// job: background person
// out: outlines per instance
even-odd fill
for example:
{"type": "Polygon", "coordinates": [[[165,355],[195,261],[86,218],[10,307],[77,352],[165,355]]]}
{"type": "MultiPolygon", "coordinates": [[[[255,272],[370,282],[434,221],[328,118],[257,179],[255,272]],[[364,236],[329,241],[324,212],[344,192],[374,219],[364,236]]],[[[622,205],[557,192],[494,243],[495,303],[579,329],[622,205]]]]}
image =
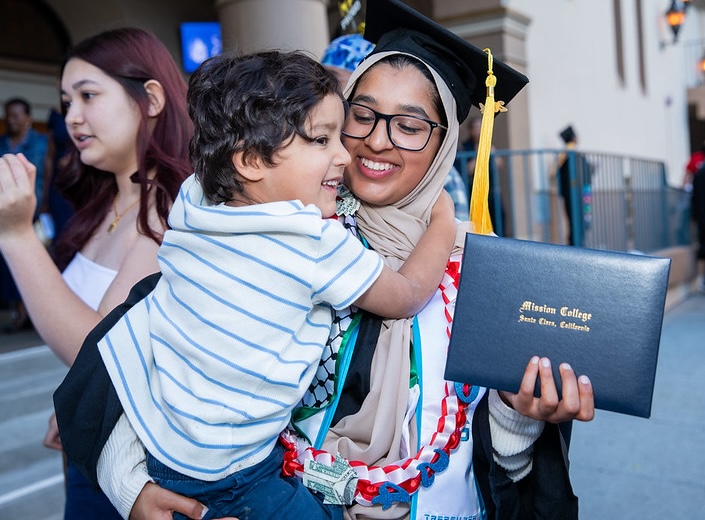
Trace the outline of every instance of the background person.
{"type": "MultiPolygon", "coordinates": [[[[4,103],[4,114],[6,126],[6,134],[0,137],[0,156],[7,154],[22,154],[36,166],[35,196],[37,201],[32,220],[35,221],[40,212],[46,212],[48,208],[48,188],[52,178],[52,166],[49,153],[49,143],[48,136],[32,129],[31,105],[26,99],[17,97],[10,99],[4,103]]],[[[32,323],[12,275],[5,261],[0,255],[0,299],[9,303],[13,320],[2,329],[6,333],[14,333],[31,328],[32,323]]]]}
{"type": "Polygon", "coordinates": [[[697,150],[692,153],[686,166],[683,180],[682,187],[685,192],[690,193],[692,190],[693,179],[696,173],[705,163],[705,142],[703,142],[697,150]]]}
{"type": "MultiPolygon", "coordinates": [[[[187,114],[185,97],[186,87],[179,70],[165,46],[152,34],[140,29],[125,28],[108,31],[82,41],[71,50],[61,69],[61,96],[66,124],[77,151],[69,163],[65,181],[65,193],[77,210],[55,247],[59,268],[32,230],[32,217],[37,203],[35,188],[36,167],[23,155],[5,155],[0,161],[0,250],[5,257],[35,326],[44,340],[59,358],[68,365],[72,364],[86,335],[108,312],[125,299],[131,286],[145,276],[158,270],[156,253],[167,225],[167,215],[180,184],[191,171],[187,156],[191,125],[187,114]]],[[[76,519],[120,517],[105,496],[91,488],[83,476],[69,462],[67,474],[65,519],[76,519]]],[[[62,447],[54,421],[45,441],[46,446],[62,447]]]]}
{"type": "Polygon", "coordinates": [[[698,243],[696,253],[696,276],[695,287],[697,292],[705,295],[705,167],[701,167],[693,177],[691,195],[691,215],[696,225],[698,243]]]}
{"type": "Polygon", "coordinates": [[[338,79],[341,90],[345,87],[352,73],[359,64],[373,49],[374,45],[366,40],[361,34],[355,33],[341,36],[332,40],[326,48],[321,59],[321,63],[332,71],[338,79]]]}
{"type": "MultiPolygon", "coordinates": [[[[582,153],[573,153],[574,160],[570,160],[571,155],[567,153],[560,153],[558,160],[558,172],[559,192],[563,201],[569,231],[568,238],[569,245],[582,246],[591,215],[588,211],[591,203],[591,173],[592,167],[582,153]],[[575,235],[576,229],[579,233],[579,237],[575,235]]],[[[574,151],[578,144],[578,137],[572,126],[568,126],[558,134],[564,142],[567,151],[574,151]]]]}

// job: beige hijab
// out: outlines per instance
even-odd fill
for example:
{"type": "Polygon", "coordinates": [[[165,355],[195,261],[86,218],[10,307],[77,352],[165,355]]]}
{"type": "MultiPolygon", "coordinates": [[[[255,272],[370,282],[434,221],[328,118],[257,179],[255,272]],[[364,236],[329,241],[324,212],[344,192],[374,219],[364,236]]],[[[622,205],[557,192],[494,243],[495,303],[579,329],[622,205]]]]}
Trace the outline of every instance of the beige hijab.
{"type": "MultiPolygon", "coordinates": [[[[363,203],[357,214],[358,225],[374,250],[388,259],[397,258],[399,262],[388,262],[393,268],[398,268],[409,255],[427,227],[430,219],[431,208],[443,189],[447,175],[453,165],[457,150],[459,124],[456,114],[456,102],[444,81],[432,68],[425,64],[432,74],[440,94],[448,126],[445,137],[436,156],[427,172],[416,187],[405,197],[392,205],[382,206],[371,206],[363,203]]],[[[351,76],[344,93],[346,97],[350,96],[355,85],[361,76],[381,59],[394,54],[404,54],[419,59],[406,53],[390,51],[371,55],[363,61],[351,76]]],[[[457,252],[462,250],[467,223],[460,227],[456,243],[457,252]]]]}
{"type": "MultiPolygon", "coordinates": [[[[331,454],[339,453],[349,460],[362,461],[369,465],[385,465],[401,460],[401,433],[409,397],[411,319],[384,320],[373,359],[371,370],[371,389],[358,413],[344,418],[328,432],[323,448],[331,454]]],[[[383,256],[387,265],[397,269],[408,256],[428,225],[432,206],[444,188],[446,177],[452,166],[456,154],[459,124],[457,119],[455,101],[446,84],[432,68],[427,66],[432,74],[440,94],[448,123],[448,129],[439,150],[428,171],[411,193],[395,204],[381,207],[367,205],[363,202],[357,214],[358,227],[373,249],[383,256]]],[[[346,516],[353,519],[374,518],[405,518],[408,514],[408,504],[398,504],[384,511],[379,507],[366,507],[355,505],[347,510],[346,516]]],[[[360,76],[385,56],[404,53],[385,52],[369,56],[354,72],[345,90],[345,95],[349,96],[360,76]]],[[[461,253],[468,222],[459,224],[453,253],[461,253]]],[[[416,446],[415,421],[411,421],[411,445],[416,446]]]]}

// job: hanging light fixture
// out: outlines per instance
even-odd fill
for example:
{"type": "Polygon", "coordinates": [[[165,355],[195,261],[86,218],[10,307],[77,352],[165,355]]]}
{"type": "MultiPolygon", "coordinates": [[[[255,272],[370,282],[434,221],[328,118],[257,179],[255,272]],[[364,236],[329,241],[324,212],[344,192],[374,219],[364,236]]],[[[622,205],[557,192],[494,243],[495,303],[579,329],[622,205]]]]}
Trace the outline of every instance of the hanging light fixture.
{"type": "Polygon", "coordinates": [[[685,7],[677,0],[672,0],[671,4],[668,10],[665,14],[666,16],[666,20],[673,34],[673,43],[676,43],[679,30],[685,19],[685,7]]]}

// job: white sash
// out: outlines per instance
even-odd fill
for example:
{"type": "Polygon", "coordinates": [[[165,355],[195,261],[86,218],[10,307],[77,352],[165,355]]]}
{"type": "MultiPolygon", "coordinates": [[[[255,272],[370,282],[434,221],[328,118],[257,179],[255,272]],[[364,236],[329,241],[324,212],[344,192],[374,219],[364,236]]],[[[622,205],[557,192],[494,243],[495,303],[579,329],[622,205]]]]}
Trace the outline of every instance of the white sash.
{"type": "MultiPolygon", "coordinates": [[[[467,423],[462,433],[460,445],[451,453],[448,466],[444,471],[436,474],[433,484],[429,487],[421,487],[412,500],[411,519],[420,520],[431,520],[449,518],[468,520],[479,520],[483,518],[481,502],[476,489],[472,464],[473,447],[471,431],[472,415],[477,404],[484,394],[485,388],[479,388],[476,396],[466,410],[467,423]]],[[[427,439],[435,431],[438,420],[442,413],[440,405],[445,395],[445,382],[443,378],[445,367],[448,339],[446,335],[439,333],[445,329],[447,322],[443,312],[443,302],[439,290],[417,318],[418,324],[414,347],[422,389],[420,439],[427,439]],[[417,347],[419,335],[421,348],[417,347]]]]}

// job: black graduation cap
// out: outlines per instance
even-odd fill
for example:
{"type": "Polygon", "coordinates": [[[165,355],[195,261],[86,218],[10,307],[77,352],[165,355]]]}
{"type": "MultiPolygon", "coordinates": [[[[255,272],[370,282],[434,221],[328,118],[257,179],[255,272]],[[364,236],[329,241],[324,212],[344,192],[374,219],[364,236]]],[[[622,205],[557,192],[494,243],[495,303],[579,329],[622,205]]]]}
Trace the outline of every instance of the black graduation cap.
{"type": "Polygon", "coordinates": [[[572,142],[576,140],[576,135],[572,127],[570,125],[563,130],[559,134],[561,138],[566,144],[572,142]]]}
{"type": "MultiPolygon", "coordinates": [[[[432,67],[444,79],[456,101],[458,118],[461,123],[466,117],[472,105],[485,104],[487,90],[485,84],[488,67],[488,55],[481,49],[464,40],[439,24],[415,11],[398,0],[367,0],[364,38],[377,45],[371,54],[388,51],[406,52],[419,58],[432,67]]],[[[507,103],[528,83],[528,78],[500,61],[493,59],[493,72],[497,79],[495,90],[495,99],[507,103]]]]}

